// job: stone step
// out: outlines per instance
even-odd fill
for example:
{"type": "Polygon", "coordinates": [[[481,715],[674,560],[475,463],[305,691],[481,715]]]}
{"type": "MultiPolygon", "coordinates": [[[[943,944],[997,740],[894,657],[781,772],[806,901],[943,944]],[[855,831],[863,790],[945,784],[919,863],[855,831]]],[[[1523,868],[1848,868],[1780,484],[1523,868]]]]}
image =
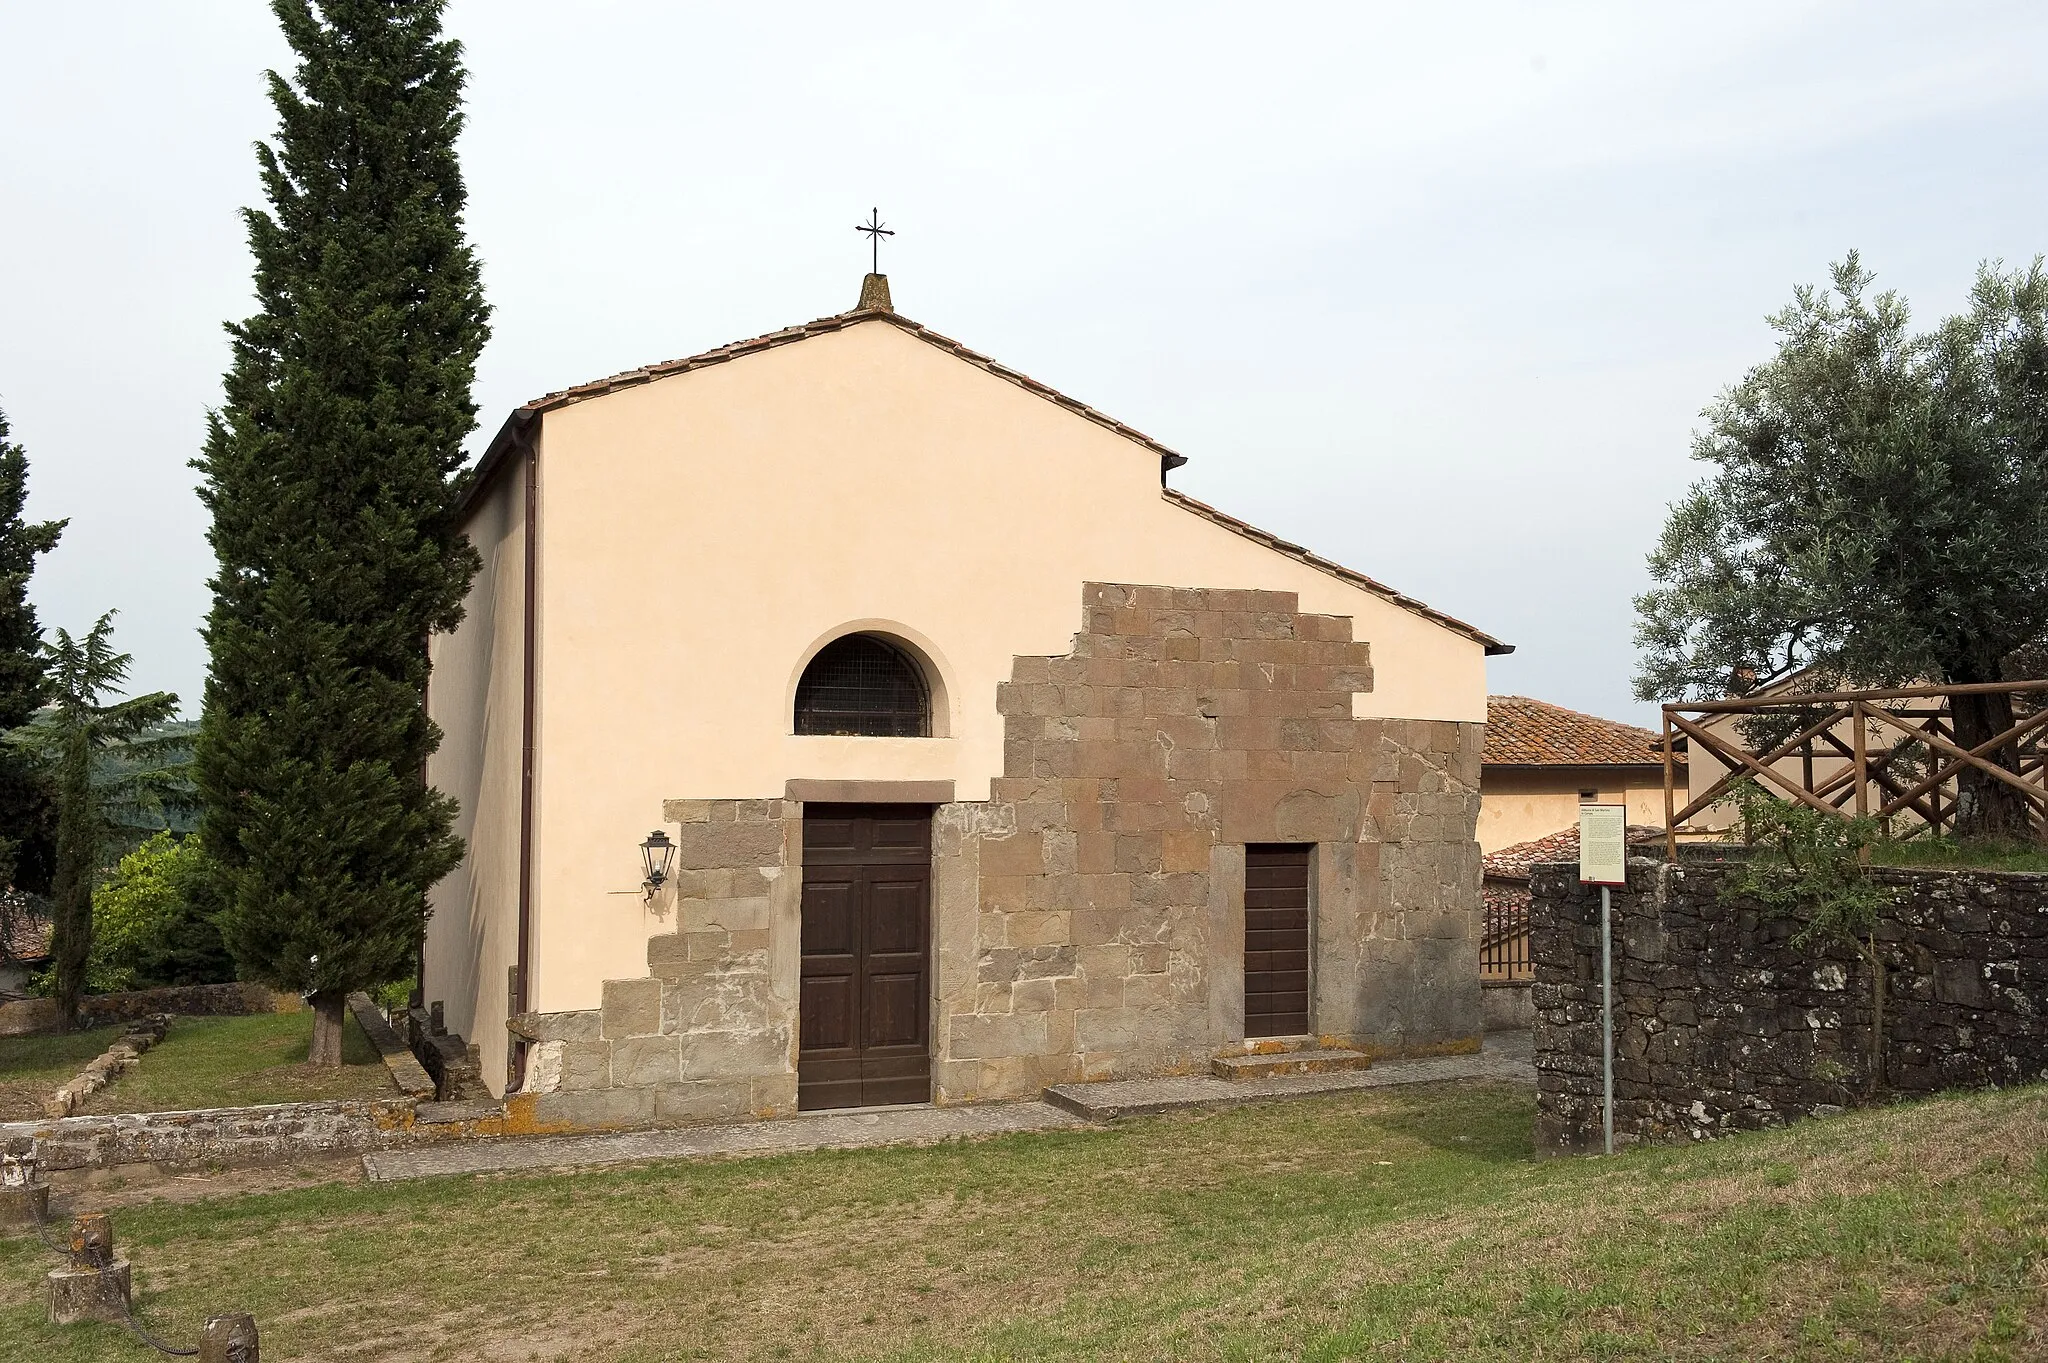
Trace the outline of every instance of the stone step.
{"type": "Polygon", "coordinates": [[[1242,1081],[1292,1075],[1329,1074],[1362,1071],[1370,1067],[1373,1058],[1367,1053],[1339,1048],[1315,1048],[1295,1051],[1260,1054],[1235,1054],[1216,1057],[1211,1064],[1211,1072],[1217,1077],[1233,1081],[1242,1081]]]}

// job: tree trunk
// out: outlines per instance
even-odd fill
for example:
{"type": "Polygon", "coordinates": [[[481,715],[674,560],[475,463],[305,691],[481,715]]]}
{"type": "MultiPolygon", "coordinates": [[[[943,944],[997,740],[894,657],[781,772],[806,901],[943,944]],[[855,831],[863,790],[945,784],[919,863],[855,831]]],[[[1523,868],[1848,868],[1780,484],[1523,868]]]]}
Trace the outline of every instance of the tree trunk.
{"type": "Polygon", "coordinates": [[[51,951],[57,1004],[63,1029],[76,1030],[93,938],[92,902],[99,821],[90,780],[90,751],[81,738],[65,753],[59,783],[60,812],[57,843],[57,862],[53,885],[51,951]]]}
{"type": "MultiPolygon", "coordinates": [[[[2013,787],[1970,765],[1958,772],[1958,802],[1953,833],[1958,840],[2018,842],[2033,837],[2028,799],[2013,787]]],[[[1958,745],[1971,750],[2014,725],[2012,698],[2009,693],[1979,693],[1952,696],[1951,711],[1958,745]]],[[[1987,760],[2010,771],[2016,771],[2016,753],[2010,745],[1987,754],[1987,760]]],[[[1937,753],[1932,756],[1937,764],[1947,759],[1937,753]]]]}
{"type": "Polygon", "coordinates": [[[314,1018],[312,1042],[308,1062],[317,1066],[338,1066],[343,1063],[342,1044],[345,1010],[345,996],[338,992],[315,994],[311,1001],[314,1018]]]}

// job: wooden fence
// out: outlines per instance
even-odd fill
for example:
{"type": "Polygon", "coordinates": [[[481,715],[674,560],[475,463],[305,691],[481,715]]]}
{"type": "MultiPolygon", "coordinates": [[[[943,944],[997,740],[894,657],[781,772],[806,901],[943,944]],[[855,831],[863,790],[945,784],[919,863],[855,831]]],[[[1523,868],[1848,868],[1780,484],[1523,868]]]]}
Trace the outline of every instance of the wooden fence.
{"type": "Polygon", "coordinates": [[[2020,791],[2036,829],[2048,827],[2048,680],[2019,682],[1766,695],[1663,707],[1666,850],[1673,857],[1682,834],[1706,831],[1690,823],[1722,800],[1737,781],[1750,776],[1782,796],[1835,815],[1875,815],[1902,825],[1901,837],[1952,832],[1958,804],[1958,774],[1969,767],[2020,791]],[[1957,695],[2003,693],[2013,698],[2016,722],[1999,733],[1967,749],[1957,740],[1951,701],[1957,695]],[[1705,771],[1702,754],[1718,760],[1728,770],[1696,796],[1678,790],[1672,743],[1681,735],[1690,743],[1692,773],[1705,771]],[[1741,722],[1715,728],[1722,718],[1765,719],[1770,730],[1790,733],[1765,751],[1746,739],[1741,722]]]}

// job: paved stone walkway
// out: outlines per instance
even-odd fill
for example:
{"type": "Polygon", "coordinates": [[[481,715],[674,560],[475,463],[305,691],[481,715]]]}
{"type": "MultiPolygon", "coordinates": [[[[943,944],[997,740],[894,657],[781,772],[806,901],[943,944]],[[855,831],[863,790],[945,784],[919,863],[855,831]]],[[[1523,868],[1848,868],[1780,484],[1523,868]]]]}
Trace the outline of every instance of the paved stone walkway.
{"type": "Polygon", "coordinates": [[[1247,1103],[1398,1085],[1476,1078],[1535,1084],[1529,1032],[1491,1034],[1481,1054],[1376,1064],[1366,1071],[1234,1081],[1204,1076],[1067,1085],[1047,1090],[1048,1101],[954,1108],[914,1106],[807,1113],[789,1119],[663,1130],[568,1136],[484,1139],[369,1153],[361,1161],[371,1181],[392,1181],[444,1175],[598,1166],[607,1164],[789,1153],[813,1150],[925,1144],[1015,1132],[1077,1127],[1124,1116],[1230,1107],[1247,1103]]]}
{"type": "Polygon", "coordinates": [[[1190,1076],[1054,1086],[1046,1091],[1047,1101],[1096,1123],[1122,1117],[1191,1110],[1220,1109],[1248,1103],[1353,1091],[1388,1086],[1465,1079],[1493,1079],[1535,1085],[1532,1033],[1521,1031],[1488,1035],[1480,1054],[1418,1060],[1377,1062],[1368,1070],[1323,1074],[1289,1075],[1247,1080],[1228,1080],[1211,1076],[1190,1076]]]}
{"type": "Polygon", "coordinates": [[[456,1142],[364,1154],[363,1167],[372,1181],[391,1181],[443,1175],[592,1166],[617,1163],[787,1153],[813,1150],[905,1144],[913,1145],[1015,1132],[1083,1126],[1083,1120],[1048,1103],[1034,1102],[955,1108],[915,1106],[808,1113],[787,1119],[673,1129],[572,1136],[512,1137],[456,1142]]]}

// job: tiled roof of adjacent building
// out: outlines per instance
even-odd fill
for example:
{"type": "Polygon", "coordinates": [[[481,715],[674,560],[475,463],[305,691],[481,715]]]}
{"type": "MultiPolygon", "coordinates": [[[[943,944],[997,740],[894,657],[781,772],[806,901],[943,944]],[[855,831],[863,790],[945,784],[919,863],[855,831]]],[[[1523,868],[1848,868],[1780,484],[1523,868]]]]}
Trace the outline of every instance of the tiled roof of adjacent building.
{"type": "MultiPolygon", "coordinates": [[[[1487,879],[1527,881],[1534,866],[1556,862],[1576,863],[1579,856],[1579,827],[1575,824],[1544,837],[1497,850],[1483,858],[1484,874],[1487,879]]],[[[1624,840],[1630,845],[1662,840],[1663,830],[1652,826],[1628,825],[1624,840]]]]}
{"type": "MultiPolygon", "coordinates": [[[[1488,765],[1519,766],[1630,766],[1662,764],[1661,738],[1652,731],[1521,696],[1489,696],[1483,762],[1488,765]]],[[[1682,753],[1673,755],[1682,762],[1682,753]]]]}
{"type": "MultiPolygon", "coordinates": [[[[1141,432],[1053,388],[892,311],[872,308],[834,315],[678,359],[657,363],[544,395],[514,409],[478,463],[462,513],[534,420],[544,413],[601,396],[869,322],[884,322],[980,369],[1054,403],[1159,455],[1163,472],[1187,463],[1186,457],[1141,432]]],[[[1330,561],[1167,487],[1163,494],[1172,503],[1482,644],[1489,655],[1511,653],[1514,647],[1364,575],[1330,561]]]]}

